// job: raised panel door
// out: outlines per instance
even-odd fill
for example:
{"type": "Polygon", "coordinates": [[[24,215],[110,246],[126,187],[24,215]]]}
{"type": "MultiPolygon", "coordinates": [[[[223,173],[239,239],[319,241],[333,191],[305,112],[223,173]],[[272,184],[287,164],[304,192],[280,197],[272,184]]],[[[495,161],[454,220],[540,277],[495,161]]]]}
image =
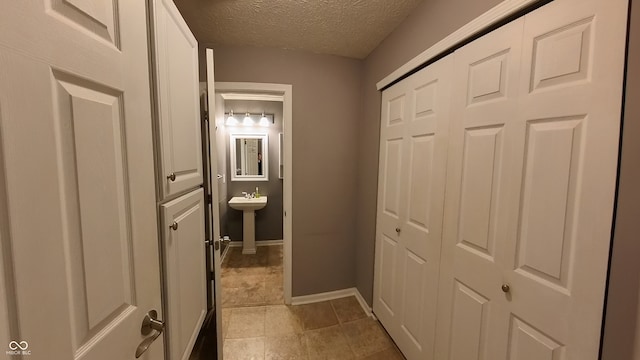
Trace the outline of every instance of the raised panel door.
{"type": "MultiPolygon", "coordinates": [[[[152,128],[145,2],[94,0],[90,1],[44,1],[6,2],[0,14],[3,29],[0,33],[0,150],[3,177],[0,207],[4,269],[12,269],[4,278],[8,290],[11,340],[28,344],[31,359],[134,359],[136,350],[146,337],[140,331],[144,315],[154,308],[162,319],[155,191],[152,128]]],[[[164,350],[162,336],[142,356],[146,359],[162,359],[164,350]]]]}
{"type": "Polygon", "coordinates": [[[381,152],[381,185],[379,191],[381,202],[379,206],[376,273],[374,295],[374,311],[408,359],[419,359],[432,356],[434,347],[437,293],[443,210],[448,127],[449,97],[452,59],[448,57],[437,62],[384,92],[383,96],[381,152]]]}
{"type": "Polygon", "coordinates": [[[172,359],[188,360],[206,314],[207,307],[205,251],[205,216],[204,189],[198,189],[169,202],[161,206],[163,219],[163,245],[165,256],[165,288],[167,308],[167,332],[169,353],[172,359]]]}
{"type": "Polygon", "coordinates": [[[160,146],[160,182],[162,186],[162,197],[168,198],[203,184],[202,167],[201,131],[199,101],[198,44],[172,0],[153,0],[154,23],[154,55],[157,98],[157,114],[159,121],[158,133],[160,146]]]}
{"type": "Polygon", "coordinates": [[[626,29],[627,1],[568,0],[551,3],[524,17],[522,72],[519,85],[520,93],[517,117],[512,120],[514,131],[509,145],[515,155],[508,174],[510,183],[508,242],[505,248],[505,270],[512,294],[508,319],[502,320],[509,325],[509,357],[515,360],[593,360],[598,359],[616,184],[626,29]]]}
{"type": "Polygon", "coordinates": [[[498,360],[504,358],[503,339],[492,335],[506,331],[503,324],[493,321],[504,314],[508,299],[501,290],[504,263],[503,254],[506,238],[505,203],[508,193],[505,184],[509,182],[504,170],[511,156],[507,147],[510,121],[517,116],[518,86],[523,20],[519,19],[467,45],[455,52],[454,81],[446,192],[444,231],[441,262],[436,359],[475,360],[498,360]]]}
{"type": "Polygon", "coordinates": [[[438,359],[532,359],[567,360],[597,359],[598,354],[612,219],[616,173],[623,71],[626,1],[554,1],[455,52],[457,75],[447,188],[445,242],[443,250],[439,322],[438,359]],[[493,74],[506,74],[506,81],[490,80],[491,76],[478,74],[480,70],[493,74]],[[488,62],[502,61],[508,67],[484,65],[488,62]],[[499,48],[509,44],[509,50],[499,48]]]}

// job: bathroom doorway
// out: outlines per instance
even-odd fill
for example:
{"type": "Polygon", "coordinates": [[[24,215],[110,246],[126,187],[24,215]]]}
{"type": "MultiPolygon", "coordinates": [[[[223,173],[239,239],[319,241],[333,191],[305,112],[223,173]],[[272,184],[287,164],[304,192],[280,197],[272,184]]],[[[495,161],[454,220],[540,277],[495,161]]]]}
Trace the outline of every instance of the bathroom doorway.
{"type": "Polygon", "coordinates": [[[221,275],[223,317],[226,308],[284,304],[291,304],[291,135],[292,122],[291,85],[215,82],[215,114],[219,195],[220,235],[223,239],[221,250],[221,275]],[[248,213],[244,207],[233,206],[233,202],[258,202],[266,199],[265,204],[248,213]]]}

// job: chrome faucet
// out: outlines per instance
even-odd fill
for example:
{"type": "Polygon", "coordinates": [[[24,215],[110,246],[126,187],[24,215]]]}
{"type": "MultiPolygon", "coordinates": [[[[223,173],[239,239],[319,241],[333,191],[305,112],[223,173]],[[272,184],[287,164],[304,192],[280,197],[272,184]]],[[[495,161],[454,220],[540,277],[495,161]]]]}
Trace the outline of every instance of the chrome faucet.
{"type": "Polygon", "coordinates": [[[242,192],[242,193],[246,199],[251,199],[255,197],[255,191],[254,193],[242,192]]]}

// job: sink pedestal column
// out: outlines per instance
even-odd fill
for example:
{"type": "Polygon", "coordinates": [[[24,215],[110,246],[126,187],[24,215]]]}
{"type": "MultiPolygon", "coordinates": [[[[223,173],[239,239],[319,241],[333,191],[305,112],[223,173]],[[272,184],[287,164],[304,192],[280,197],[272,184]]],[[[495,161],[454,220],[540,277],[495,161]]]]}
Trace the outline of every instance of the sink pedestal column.
{"type": "Polygon", "coordinates": [[[243,210],[243,247],[242,254],[256,254],[255,235],[255,210],[243,210]]]}

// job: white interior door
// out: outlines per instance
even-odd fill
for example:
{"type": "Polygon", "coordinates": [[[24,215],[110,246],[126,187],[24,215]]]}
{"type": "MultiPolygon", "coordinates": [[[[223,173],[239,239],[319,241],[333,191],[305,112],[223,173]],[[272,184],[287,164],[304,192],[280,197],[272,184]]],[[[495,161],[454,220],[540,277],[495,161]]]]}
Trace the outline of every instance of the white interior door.
{"type": "Polygon", "coordinates": [[[160,158],[162,193],[164,199],[203,184],[202,168],[201,126],[199,102],[198,45],[196,40],[172,0],[153,0],[155,41],[154,56],[158,105],[157,111],[160,122],[159,132],[161,144],[160,158]]]}
{"type": "Polygon", "coordinates": [[[380,177],[378,219],[374,297],[374,311],[408,359],[430,358],[434,350],[436,311],[440,250],[442,229],[445,177],[448,137],[452,60],[450,56],[431,65],[387,90],[383,93],[380,166],[380,177]]]}
{"type": "Polygon", "coordinates": [[[558,0],[539,9],[510,25],[476,41],[456,52],[456,86],[447,198],[445,241],[442,261],[452,267],[442,269],[439,359],[596,360],[598,355],[614,198],[620,117],[627,1],[575,0],[558,0]],[[474,97],[478,89],[493,90],[491,96],[474,105],[474,97]],[[500,66],[481,65],[502,58],[500,66]],[[501,46],[510,51],[495,52],[501,46]]]}
{"type": "Polygon", "coordinates": [[[504,357],[504,344],[490,343],[489,334],[506,332],[489,317],[506,312],[507,300],[500,289],[503,282],[504,248],[507,241],[505,218],[508,214],[505,202],[508,195],[506,185],[511,181],[503,171],[510,155],[506,142],[511,130],[511,122],[517,117],[518,87],[520,74],[521,44],[523,19],[519,19],[469,44],[455,52],[455,72],[447,180],[444,233],[441,263],[437,352],[436,359],[465,360],[497,360],[504,357]]]}
{"type": "Polygon", "coordinates": [[[521,360],[554,360],[558,358],[577,360],[596,360],[599,350],[616,183],[624,66],[627,0],[566,0],[552,3],[525,17],[523,43],[522,74],[519,85],[520,95],[511,148],[514,155],[508,168],[511,188],[507,206],[509,212],[507,242],[505,249],[506,280],[511,287],[509,318],[502,321],[508,326],[509,358],[521,360]]]}
{"type": "Polygon", "coordinates": [[[189,358],[205,317],[207,308],[205,252],[205,213],[204,190],[200,188],[169,202],[161,205],[163,220],[163,243],[165,259],[165,273],[167,312],[167,341],[170,358],[176,360],[185,360],[189,358]]]}
{"type": "MultiPolygon", "coordinates": [[[[214,54],[212,49],[206,49],[206,60],[208,104],[209,118],[216,120],[210,121],[209,136],[209,141],[211,182],[210,186],[211,194],[210,212],[212,215],[212,224],[210,238],[213,241],[219,243],[221,235],[220,230],[220,211],[218,206],[220,199],[220,187],[218,183],[221,180],[217,178],[218,171],[219,145],[224,149],[224,144],[218,145],[216,141],[220,138],[217,135],[218,128],[216,112],[216,101],[214,69],[214,54]]],[[[213,271],[214,289],[214,306],[216,321],[217,348],[218,352],[217,356],[218,360],[222,360],[223,354],[222,322],[221,271],[220,245],[213,247],[213,260],[212,264],[213,268],[208,270],[213,271]]]]}
{"type": "MultiPolygon", "coordinates": [[[[150,309],[161,311],[158,246],[148,57],[146,3],[138,1],[90,1],[11,1],[3,3],[0,18],[0,126],[3,183],[1,211],[3,256],[13,271],[6,280],[12,284],[9,314],[17,325],[12,331],[12,340],[28,342],[29,359],[134,359],[135,350],[147,336],[141,334],[142,320],[150,309]]],[[[142,355],[142,359],[164,359],[161,337],[142,355]]]]}

